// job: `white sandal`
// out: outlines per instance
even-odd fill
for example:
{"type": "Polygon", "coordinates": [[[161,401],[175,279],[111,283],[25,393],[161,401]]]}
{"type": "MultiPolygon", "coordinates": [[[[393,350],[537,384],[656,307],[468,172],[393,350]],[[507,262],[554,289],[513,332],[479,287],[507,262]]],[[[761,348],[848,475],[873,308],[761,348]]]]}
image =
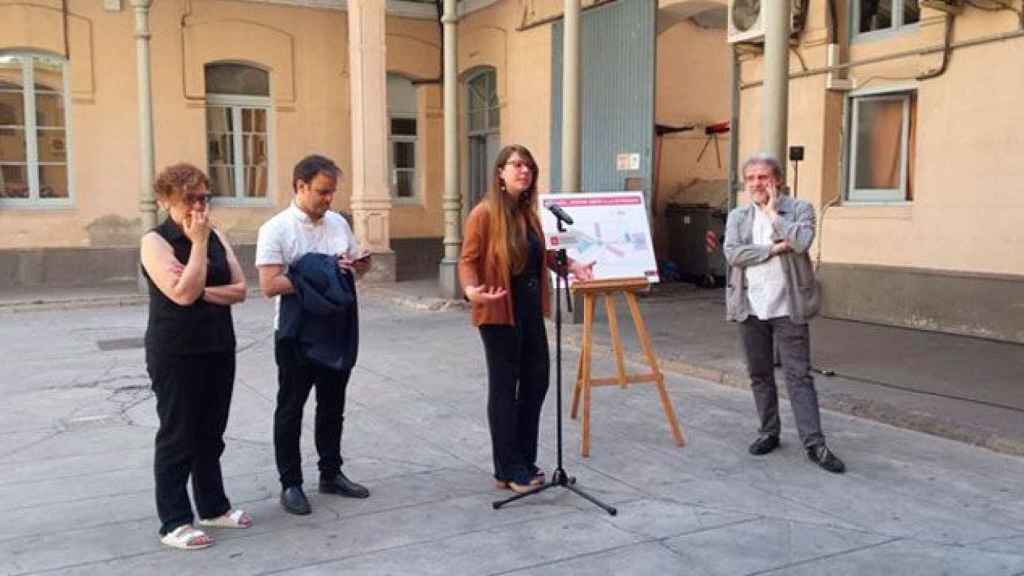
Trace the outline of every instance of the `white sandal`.
{"type": "Polygon", "coordinates": [[[213,539],[204,532],[195,528],[189,524],[183,524],[161,537],[161,543],[170,547],[183,550],[197,550],[206,548],[213,544],[213,539]]]}
{"type": "Polygon", "coordinates": [[[197,522],[201,525],[220,528],[245,529],[251,527],[252,523],[252,518],[241,509],[235,509],[215,518],[207,519],[201,519],[197,522]]]}

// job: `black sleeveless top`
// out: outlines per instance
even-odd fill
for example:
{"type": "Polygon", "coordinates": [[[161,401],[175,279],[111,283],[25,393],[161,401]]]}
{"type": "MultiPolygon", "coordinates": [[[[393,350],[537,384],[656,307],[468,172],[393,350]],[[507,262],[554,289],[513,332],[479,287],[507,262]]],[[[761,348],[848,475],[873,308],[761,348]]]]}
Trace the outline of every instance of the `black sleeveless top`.
{"type": "MultiPolygon", "coordinates": [[[[143,266],[142,271],[149,285],[149,315],[145,343],[147,353],[156,353],[162,355],[183,355],[230,351],[235,349],[235,337],[230,306],[212,304],[200,298],[190,305],[182,306],[175,303],[160,291],[143,266]]],[[[230,284],[231,276],[225,248],[216,233],[211,230],[208,243],[206,287],[230,284]]],[[[177,260],[183,264],[188,262],[192,243],[174,221],[169,218],[153,230],[170,244],[177,260]]]]}

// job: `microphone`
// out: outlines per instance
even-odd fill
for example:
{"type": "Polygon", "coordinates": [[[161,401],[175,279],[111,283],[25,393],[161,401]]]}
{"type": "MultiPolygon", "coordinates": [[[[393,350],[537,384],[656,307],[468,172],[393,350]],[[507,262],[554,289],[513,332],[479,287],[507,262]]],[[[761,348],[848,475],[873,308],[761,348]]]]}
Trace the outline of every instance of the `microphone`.
{"type": "Polygon", "coordinates": [[[558,220],[568,225],[572,225],[574,222],[572,217],[564,210],[557,204],[551,204],[546,207],[558,220]]]}

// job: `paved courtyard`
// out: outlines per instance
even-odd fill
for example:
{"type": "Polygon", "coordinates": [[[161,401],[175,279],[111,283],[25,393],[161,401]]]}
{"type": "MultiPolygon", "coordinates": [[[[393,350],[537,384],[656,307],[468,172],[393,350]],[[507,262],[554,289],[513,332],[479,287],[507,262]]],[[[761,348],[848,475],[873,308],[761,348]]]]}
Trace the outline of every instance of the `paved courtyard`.
{"type": "MultiPolygon", "coordinates": [[[[485,375],[481,345],[463,310],[413,310],[371,290],[362,298],[360,359],[351,383],[343,447],[346,473],[372,489],[370,500],[352,500],[316,493],[311,410],[303,437],[307,492],[315,511],[307,517],[288,516],[279,507],[271,434],[276,382],[271,333],[272,304],[256,296],[236,308],[238,375],[223,461],[229,497],[254,516],[256,525],[247,531],[212,531],[218,543],[206,551],[184,552],[162,548],[157,539],[151,468],[155,412],[139,345],[145,324],[145,306],[118,306],[0,313],[0,345],[5,352],[0,408],[0,574],[178,574],[204,571],[216,574],[574,574],[935,574],[1024,575],[1024,460],[943,439],[829,412],[822,416],[831,447],[848,463],[848,474],[832,476],[806,461],[786,410],[782,450],[758,459],[745,453],[756,425],[749,392],[672,374],[667,382],[689,444],[680,450],[672,442],[653,387],[597,388],[594,394],[592,457],[580,459],[577,422],[566,420],[566,467],[586,490],[619,508],[616,518],[560,488],[495,511],[490,502],[508,494],[493,488],[485,413],[485,375]]],[[[555,460],[553,378],[542,427],[541,462],[549,471],[555,460]]],[[[575,353],[568,351],[563,373],[574,376],[575,353]]]]}

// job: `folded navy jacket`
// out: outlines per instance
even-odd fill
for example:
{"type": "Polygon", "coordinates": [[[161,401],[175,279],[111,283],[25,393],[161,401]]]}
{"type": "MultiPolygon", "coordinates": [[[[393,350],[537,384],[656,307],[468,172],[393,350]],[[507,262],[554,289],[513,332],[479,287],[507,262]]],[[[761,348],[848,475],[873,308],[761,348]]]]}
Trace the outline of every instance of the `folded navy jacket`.
{"type": "Polygon", "coordinates": [[[278,339],[291,340],[305,359],[320,366],[335,370],[349,370],[355,365],[358,349],[358,323],[356,289],[353,273],[339,269],[336,256],[309,252],[290,266],[287,275],[295,289],[295,294],[282,295],[279,313],[278,339]]]}

